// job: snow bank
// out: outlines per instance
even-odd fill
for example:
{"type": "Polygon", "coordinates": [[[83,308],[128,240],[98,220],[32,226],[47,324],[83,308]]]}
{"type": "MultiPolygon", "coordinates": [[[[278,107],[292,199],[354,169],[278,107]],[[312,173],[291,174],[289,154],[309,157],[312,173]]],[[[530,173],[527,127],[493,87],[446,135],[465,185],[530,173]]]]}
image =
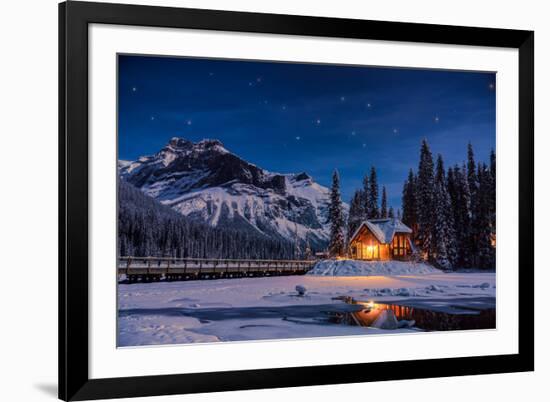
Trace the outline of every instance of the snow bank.
{"type": "Polygon", "coordinates": [[[390,275],[428,274],[441,273],[441,271],[425,263],[394,261],[368,261],[346,260],[324,260],[317,263],[312,270],[308,272],[308,275],[326,276],[367,276],[390,275]]]}

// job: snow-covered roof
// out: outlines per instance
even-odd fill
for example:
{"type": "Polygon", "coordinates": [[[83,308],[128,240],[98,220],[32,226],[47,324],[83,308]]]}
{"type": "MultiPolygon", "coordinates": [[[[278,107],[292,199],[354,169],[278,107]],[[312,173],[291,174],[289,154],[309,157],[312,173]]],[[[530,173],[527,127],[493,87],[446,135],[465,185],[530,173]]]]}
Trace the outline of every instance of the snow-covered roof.
{"type": "Polygon", "coordinates": [[[351,238],[350,242],[354,240],[358,235],[363,227],[366,226],[374,235],[380,243],[386,244],[391,242],[395,233],[412,233],[412,230],[397,218],[385,218],[381,219],[375,219],[365,220],[357,229],[351,238]]]}

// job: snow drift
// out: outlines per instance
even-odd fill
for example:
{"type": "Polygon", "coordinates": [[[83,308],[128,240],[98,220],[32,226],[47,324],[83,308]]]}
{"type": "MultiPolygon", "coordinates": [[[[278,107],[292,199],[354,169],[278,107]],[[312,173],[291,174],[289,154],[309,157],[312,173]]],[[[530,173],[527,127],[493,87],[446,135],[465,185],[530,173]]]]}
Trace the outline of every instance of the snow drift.
{"type": "Polygon", "coordinates": [[[397,261],[368,261],[346,260],[324,260],[315,264],[312,270],[308,272],[308,275],[327,276],[365,276],[388,275],[430,274],[437,273],[443,272],[429,265],[424,263],[397,261]]]}

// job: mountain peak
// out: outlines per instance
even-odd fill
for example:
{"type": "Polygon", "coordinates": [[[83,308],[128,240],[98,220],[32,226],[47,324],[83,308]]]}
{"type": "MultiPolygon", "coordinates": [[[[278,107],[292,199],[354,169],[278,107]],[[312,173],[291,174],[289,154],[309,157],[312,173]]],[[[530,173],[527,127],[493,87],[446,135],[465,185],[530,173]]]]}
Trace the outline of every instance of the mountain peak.
{"type": "Polygon", "coordinates": [[[204,139],[195,144],[195,148],[206,150],[214,150],[225,153],[228,153],[227,149],[225,149],[222,142],[216,139],[204,139]]]}
{"type": "Polygon", "coordinates": [[[214,139],[203,139],[196,142],[174,136],[161,151],[131,163],[120,162],[120,173],[122,178],[145,193],[189,218],[215,226],[245,231],[273,238],[295,241],[297,231],[300,239],[322,248],[326,246],[329,234],[327,222],[329,190],[315,182],[306,172],[281,174],[269,172],[243,159],[225,149],[221,141],[214,139]]]}
{"type": "Polygon", "coordinates": [[[192,142],[183,138],[177,137],[172,137],[166,146],[175,149],[188,149],[193,146],[192,142]]]}
{"type": "Polygon", "coordinates": [[[311,180],[312,178],[306,172],[302,172],[300,173],[295,175],[294,178],[295,181],[311,180]]]}
{"type": "Polygon", "coordinates": [[[225,149],[221,141],[214,139],[204,139],[196,143],[181,137],[172,137],[164,149],[177,152],[180,151],[195,151],[199,152],[208,151],[217,151],[223,153],[228,153],[227,149],[225,149]]]}

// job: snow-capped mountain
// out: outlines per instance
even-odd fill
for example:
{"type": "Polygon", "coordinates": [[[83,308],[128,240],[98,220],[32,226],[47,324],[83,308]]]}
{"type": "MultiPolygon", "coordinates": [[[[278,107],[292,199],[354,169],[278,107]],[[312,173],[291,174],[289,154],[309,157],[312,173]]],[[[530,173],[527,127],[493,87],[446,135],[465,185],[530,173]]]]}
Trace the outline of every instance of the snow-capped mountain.
{"type": "Polygon", "coordinates": [[[213,226],[252,231],[269,236],[294,240],[297,236],[303,241],[309,241],[313,248],[325,247],[330,233],[327,222],[329,190],[315,182],[307,173],[291,174],[272,173],[244,160],[227,150],[219,140],[206,139],[196,143],[175,137],[161,150],[154,155],[141,157],[135,161],[119,161],[119,169],[121,177],[155,199],[192,219],[203,221],[213,226]]]}

